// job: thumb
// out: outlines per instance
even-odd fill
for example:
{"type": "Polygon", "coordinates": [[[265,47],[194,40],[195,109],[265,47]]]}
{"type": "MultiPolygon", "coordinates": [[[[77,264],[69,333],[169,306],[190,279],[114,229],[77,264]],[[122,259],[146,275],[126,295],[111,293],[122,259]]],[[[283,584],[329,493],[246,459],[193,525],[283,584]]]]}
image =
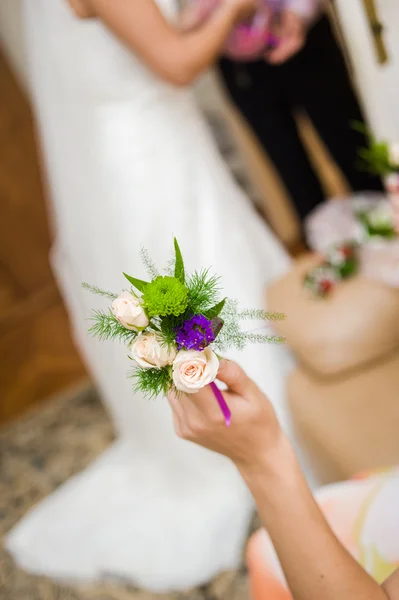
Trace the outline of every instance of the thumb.
{"type": "Polygon", "coordinates": [[[237,363],[225,359],[221,359],[217,376],[217,379],[226,384],[230,391],[244,398],[248,398],[253,395],[257,388],[255,383],[249,378],[245,372],[237,363]]]}

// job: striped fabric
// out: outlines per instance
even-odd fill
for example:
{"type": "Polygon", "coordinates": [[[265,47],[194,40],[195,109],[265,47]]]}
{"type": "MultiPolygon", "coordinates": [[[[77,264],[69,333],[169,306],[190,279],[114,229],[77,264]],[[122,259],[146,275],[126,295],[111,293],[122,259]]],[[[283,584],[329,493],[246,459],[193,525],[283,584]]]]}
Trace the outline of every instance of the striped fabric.
{"type": "MultiPolygon", "coordinates": [[[[381,583],[399,568],[399,521],[397,514],[399,503],[399,467],[357,475],[353,480],[327,486],[316,492],[316,498],[326,518],[337,537],[350,553],[377,582],[381,583]]],[[[271,541],[265,530],[259,530],[250,540],[247,556],[252,600],[293,600],[271,541]]]]}

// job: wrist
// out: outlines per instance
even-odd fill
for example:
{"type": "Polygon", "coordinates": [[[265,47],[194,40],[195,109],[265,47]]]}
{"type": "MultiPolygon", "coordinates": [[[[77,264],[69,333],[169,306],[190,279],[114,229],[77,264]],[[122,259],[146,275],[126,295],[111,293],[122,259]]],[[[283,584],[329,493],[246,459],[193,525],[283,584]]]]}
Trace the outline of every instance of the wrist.
{"type": "Polygon", "coordinates": [[[297,462],[291,443],[283,432],[280,429],[275,440],[271,446],[266,449],[263,453],[250,462],[242,463],[237,465],[238,470],[250,489],[253,493],[261,481],[277,482],[282,473],[286,473],[292,470],[297,462]]]}
{"type": "Polygon", "coordinates": [[[250,468],[239,469],[241,474],[258,507],[264,526],[270,531],[277,521],[285,520],[286,516],[294,511],[292,502],[296,502],[300,506],[308,506],[309,501],[312,502],[312,496],[298,462],[293,449],[288,439],[284,435],[279,444],[271,451],[250,468]]]}

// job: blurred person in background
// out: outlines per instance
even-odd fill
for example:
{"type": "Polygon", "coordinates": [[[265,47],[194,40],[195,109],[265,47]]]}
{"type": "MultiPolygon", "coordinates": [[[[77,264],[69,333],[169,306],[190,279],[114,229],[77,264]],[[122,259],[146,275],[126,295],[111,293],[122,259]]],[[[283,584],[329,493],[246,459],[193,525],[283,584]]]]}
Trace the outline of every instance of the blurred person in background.
{"type": "MultiPolygon", "coordinates": [[[[99,344],[86,334],[93,300],[81,287],[83,280],[116,291],[123,285],[122,271],[146,278],[139,258],[142,245],[148,249],[156,265],[165,263],[177,236],[189,271],[208,265],[223,278],[224,292],[246,306],[263,306],[266,285],[289,269],[289,257],[234,182],[223,161],[187,86],[218,58],[231,29],[254,10],[257,0],[224,0],[208,21],[191,32],[182,31],[176,0],[69,0],[25,0],[24,8],[33,97],[52,200],[56,234],[52,262],[68,308],[79,349],[113,419],[119,438],[91,467],[62,486],[25,517],[8,536],[5,543],[20,565],[31,571],[58,578],[88,581],[106,575],[127,579],[139,586],[159,591],[186,588],[207,582],[215,573],[238,566],[253,507],[252,501],[234,468],[223,459],[192,446],[188,448],[175,438],[166,401],[149,403],[132,393],[131,382],[126,377],[127,362],[124,348],[109,344],[99,344]]],[[[284,405],[284,378],[291,359],[285,350],[266,346],[249,349],[240,358],[250,373],[275,400],[277,410],[288,429],[289,421],[284,405]]]]}
{"type": "Polygon", "coordinates": [[[280,39],[279,44],[265,54],[263,59],[250,62],[238,62],[225,57],[221,59],[219,65],[222,78],[232,100],[248,122],[263,147],[275,165],[302,221],[320,203],[327,198],[299,134],[295,116],[298,111],[304,112],[310,119],[317,132],[344,175],[353,191],[382,191],[383,187],[380,178],[358,170],[358,149],[368,144],[363,134],[353,129],[352,123],[365,121],[357,99],[343,53],[336,39],[331,22],[324,12],[326,0],[268,0],[280,13],[275,25],[275,33],[280,39]]]}
{"type": "MultiPolygon", "coordinates": [[[[228,387],[224,395],[232,413],[231,427],[227,428],[209,387],[203,388],[195,397],[168,395],[173,412],[175,431],[179,437],[226,456],[234,463],[255,499],[259,513],[278,558],[279,564],[269,550],[266,534],[256,548],[258,566],[263,559],[270,571],[263,576],[263,588],[257,588],[257,598],[289,600],[399,600],[399,569],[378,555],[376,546],[367,546],[368,550],[380,558],[380,573],[384,565],[390,574],[381,586],[364,570],[351,554],[340,542],[325,519],[308,486],[290,442],[280,427],[270,400],[236,363],[221,360],[218,378],[228,387]],[[281,568],[287,585],[279,585],[281,568]],[[279,578],[272,579],[273,568],[279,578]],[[264,557],[269,557],[269,565],[264,557]]],[[[399,469],[385,475],[362,507],[363,514],[386,484],[384,491],[385,506],[390,506],[390,513],[380,512],[377,530],[391,556],[399,556],[399,522],[396,508],[399,501],[399,469]]],[[[349,505],[349,514],[341,513],[340,519],[350,523],[353,506],[349,505]]],[[[339,532],[345,531],[342,521],[339,532]]],[[[368,556],[367,567],[373,560],[368,556]]],[[[379,505],[380,511],[384,506],[382,500],[379,505]]]]}

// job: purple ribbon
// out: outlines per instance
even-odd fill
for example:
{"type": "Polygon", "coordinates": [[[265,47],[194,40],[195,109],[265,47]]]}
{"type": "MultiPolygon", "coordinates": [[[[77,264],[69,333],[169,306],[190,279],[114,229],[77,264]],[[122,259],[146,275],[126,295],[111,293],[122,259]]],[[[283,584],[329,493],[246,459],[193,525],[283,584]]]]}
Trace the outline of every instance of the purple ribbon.
{"type": "Polygon", "coordinates": [[[225,419],[226,427],[229,427],[231,423],[231,412],[224,398],[222,393],[213,381],[210,386],[213,392],[225,419]]]}

